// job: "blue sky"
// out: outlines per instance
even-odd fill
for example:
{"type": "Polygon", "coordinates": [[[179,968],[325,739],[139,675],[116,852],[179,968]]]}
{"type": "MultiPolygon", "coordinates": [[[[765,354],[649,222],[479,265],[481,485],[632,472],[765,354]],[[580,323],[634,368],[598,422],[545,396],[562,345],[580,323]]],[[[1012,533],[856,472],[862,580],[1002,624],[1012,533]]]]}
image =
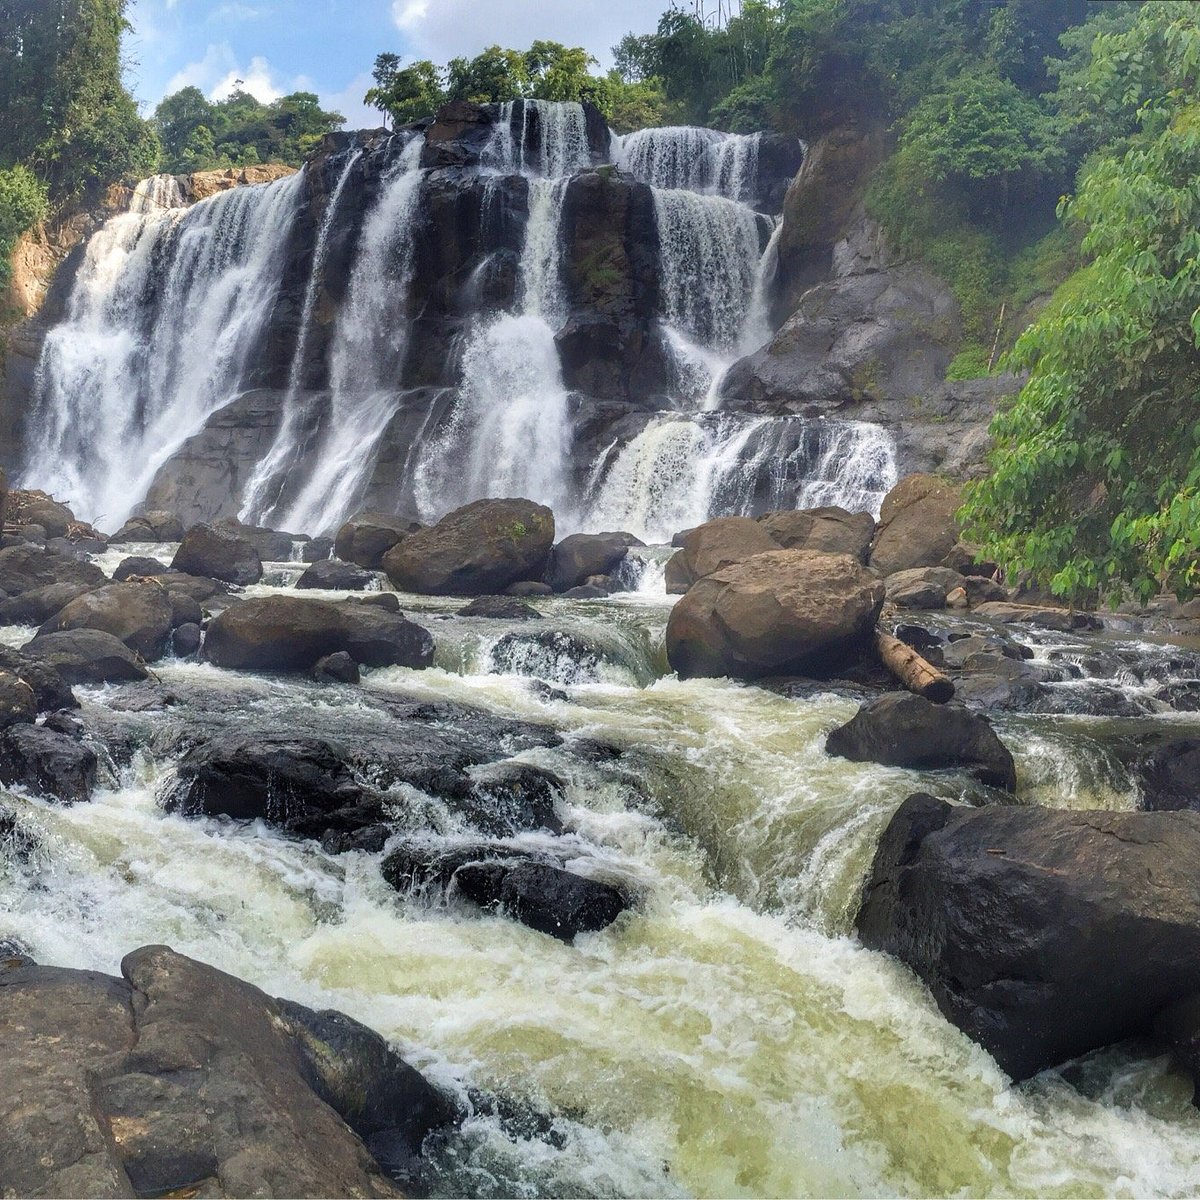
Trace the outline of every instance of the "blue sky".
{"type": "Polygon", "coordinates": [[[389,49],[409,59],[430,58],[439,63],[457,55],[473,55],[494,42],[522,49],[537,36],[589,48],[605,68],[611,64],[610,48],[626,31],[645,32],[652,30],[668,0],[134,0],[129,15],[135,31],[127,40],[128,82],[147,114],[163,96],[192,83],[214,99],[227,95],[238,78],[246,89],[265,101],[294,90],[312,90],[348,118],[348,128],[378,124],[378,116],[361,105],[376,53],[389,49]]]}

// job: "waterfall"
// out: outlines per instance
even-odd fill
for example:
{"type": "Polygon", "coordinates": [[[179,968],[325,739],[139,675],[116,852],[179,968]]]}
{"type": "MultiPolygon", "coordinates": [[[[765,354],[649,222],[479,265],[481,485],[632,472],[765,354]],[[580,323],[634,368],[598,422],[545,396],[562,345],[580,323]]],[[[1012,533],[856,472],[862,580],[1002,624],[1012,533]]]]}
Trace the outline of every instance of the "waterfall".
{"type": "Polygon", "coordinates": [[[113,218],[90,240],[69,298],[66,320],[49,332],[42,350],[22,484],[43,488],[70,502],[79,517],[112,526],[120,525],[145,494],[160,465],[216,411],[240,394],[247,366],[280,287],[287,236],[301,196],[302,176],[296,174],[270,184],[224,191],[185,210],[172,207],[180,198],[177,188],[159,178],[138,186],[130,212],[113,218]]]}
{"type": "Polygon", "coordinates": [[[586,507],[586,527],[594,529],[620,528],[651,542],[668,541],[674,533],[718,515],[755,515],[766,511],[833,505],[877,514],[884,496],[898,476],[892,440],[883,428],[865,423],[820,421],[803,418],[749,418],[724,413],[707,417],[658,417],[621,449],[611,447],[597,459],[586,507]]]}
{"type": "Polygon", "coordinates": [[[483,165],[504,173],[534,174],[547,178],[560,178],[591,164],[586,115],[582,104],[575,102],[556,102],[541,100],[518,100],[501,104],[492,137],[483,154],[483,165]]]}
{"type": "Polygon", "coordinates": [[[135,187],[129,203],[128,212],[132,214],[145,215],[161,214],[186,207],[187,203],[177,178],[172,175],[160,174],[141,181],[135,187]]]}
{"type": "Polygon", "coordinates": [[[735,135],[701,127],[677,126],[641,130],[626,136],[620,143],[617,159],[619,167],[656,188],[712,193],[749,204],[756,197],[758,182],[758,163],[761,134],[735,135]]]}

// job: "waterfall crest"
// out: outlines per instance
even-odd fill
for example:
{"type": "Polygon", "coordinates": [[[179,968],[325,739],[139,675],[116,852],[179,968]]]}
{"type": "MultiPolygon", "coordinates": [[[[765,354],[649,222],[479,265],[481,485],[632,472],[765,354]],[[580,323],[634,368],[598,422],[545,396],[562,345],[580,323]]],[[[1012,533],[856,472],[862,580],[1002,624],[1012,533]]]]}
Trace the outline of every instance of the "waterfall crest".
{"type": "Polygon", "coordinates": [[[757,192],[759,153],[762,134],[737,135],[702,127],[676,126],[642,130],[628,135],[620,142],[617,163],[636,178],[657,188],[713,193],[740,202],[751,202],[757,192]]]}

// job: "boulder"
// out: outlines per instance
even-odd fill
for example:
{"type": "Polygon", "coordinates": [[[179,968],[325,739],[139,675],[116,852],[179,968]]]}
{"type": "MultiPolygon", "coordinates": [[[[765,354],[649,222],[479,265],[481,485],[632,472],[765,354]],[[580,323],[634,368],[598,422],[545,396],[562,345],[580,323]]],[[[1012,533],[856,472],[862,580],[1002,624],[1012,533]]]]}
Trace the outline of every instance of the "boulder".
{"type": "Polygon", "coordinates": [[[918,769],[962,768],[986,785],[1013,791],[1017,788],[1014,758],[997,736],[986,717],[955,703],[938,705],[908,692],[890,693],[864,704],[849,723],[830,732],[826,744],[826,753],[851,760],[918,769]]]}
{"type": "Polygon", "coordinates": [[[553,589],[543,581],[523,580],[509,585],[503,591],[505,595],[520,597],[543,597],[553,594],[553,589]]]}
{"type": "Polygon", "coordinates": [[[164,591],[171,608],[171,624],[173,629],[186,624],[201,625],[204,618],[204,611],[199,602],[192,597],[188,592],[174,588],[164,591]]]}
{"type": "Polygon", "coordinates": [[[198,603],[203,603],[213,597],[227,595],[230,591],[228,584],[216,579],[179,572],[173,570],[154,577],[157,583],[172,594],[181,593],[190,597],[198,603]]]}
{"type": "Polygon", "coordinates": [[[12,490],[7,493],[7,520],[15,525],[42,527],[47,538],[65,537],[77,520],[69,507],[38,491],[12,490]]]}
{"type": "Polygon", "coordinates": [[[329,683],[359,684],[361,677],[358,663],[346,651],[340,651],[319,659],[313,668],[312,673],[316,681],[329,683]]]}
{"type": "Polygon", "coordinates": [[[204,657],[218,666],[254,670],[308,671],[323,657],[345,650],[361,665],[427,667],[433,660],[433,641],[428,632],[400,614],[376,605],[351,602],[341,604],[283,595],[246,599],[227,608],[213,620],[206,633],[204,657]]]}
{"type": "Polygon", "coordinates": [[[180,542],[185,532],[183,523],[176,514],[160,510],[146,512],[130,518],[118,531],[109,538],[109,544],[180,542]]]}
{"type": "Polygon", "coordinates": [[[90,629],[75,629],[67,631],[38,635],[22,649],[22,655],[55,668],[68,685],[142,680],[148,677],[148,673],[136,654],[119,639],[106,631],[90,629]]]}
{"type": "Polygon", "coordinates": [[[101,630],[118,638],[147,661],[154,661],[163,653],[173,625],[171,602],[163,588],[155,584],[116,583],[87,592],[68,604],[40,628],[39,635],[77,629],[101,630]]]}
{"type": "Polygon", "coordinates": [[[931,475],[915,474],[903,478],[884,498],[870,559],[871,566],[885,576],[913,568],[940,566],[958,543],[957,512],[963,502],[961,488],[931,475]]]}
{"type": "Polygon", "coordinates": [[[0,602],[0,624],[35,624],[40,625],[72,602],[94,589],[95,584],[76,583],[66,582],[35,588],[0,602]]]}
{"type": "Polygon", "coordinates": [[[158,576],[170,573],[171,568],[155,558],[144,556],[131,556],[122,560],[115,569],[112,577],[114,582],[125,582],[132,578],[146,578],[158,576]]]}
{"type": "Polygon", "coordinates": [[[555,592],[563,592],[586,583],[591,576],[609,574],[626,558],[630,547],[644,544],[633,535],[618,532],[594,534],[571,534],[553,547],[546,569],[546,581],[555,592]]]}
{"type": "Polygon", "coordinates": [[[763,525],[748,517],[725,517],[709,521],[689,531],[683,540],[683,547],[668,563],[669,581],[676,588],[683,584],[685,590],[698,580],[761,553],[778,550],[780,546],[763,525]]]}
{"type": "Polygon", "coordinates": [[[38,712],[53,712],[57,710],[78,708],[79,704],[67,683],[56,667],[28,656],[22,652],[10,647],[0,646],[0,671],[11,673],[29,685],[33,692],[38,712]]]}
{"type": "Polygon", "coordinates": [[[571,941],[578,933],[598,931],[610,925],[627,907],[627,901],[616,888],[545,863],[527,860],[466,863],[454,873],[454,883],[458,894],[485,909],[496,911],[536,930],[565,941],[571,941]]]}
{"type": "Polygon", "coordinates": [[[0,550],[0,588],[10,597],[50,585],[69,583],[78,585],[99,586],[109,581],[100,566],[35,546],[24,544],[0,550]]]}
{"type": "Polygon", "coordinates": [[[303,542],[301,549],[301,559],[306,563],[315,563],[327,559],[333,554],[334,546],[334,538],[327,536],[319,536],[303,542]]]}
{"type": "Polygon", "coordinates": [[[1138,759],[1135,765],[1135,774],[1140,783],[1142,809],[1153,811],[1200,810],[1200,737],[1175,737],[1158,744],[1138,759]]]}
{"type": "Polygon", "coordinates": [[[326,559],[309,566],[298,579],[295,585],[296,589],[314,589],[363,591],[375,583],[375,575],[352,564],[335,559],[326,559]]]}
{"type": "Polygon", "coordinates": [[[1002,624],[1021,624],[1061,632],[1101,628],[1102,623],[1092,614],[1054,607],[990,601],[979,604],[974,610],[975,616],[1002,624]]]}
{"type": "Polygon", "coordinates": [[[412,534],[385,554],[382,565],[397,590],[439,595],[474,595],[495,594],[516,581],[541,576],[554,540],[554,518],[550,510],[526,499],[480,500],[452,512],[435,525],[412,534]]]}
{"type": "Polygon", "coordinates": [[[0,670],[0,729],[6,729],[21,723],[31,724],[36,718],[38,708],[34,691],[29,684],[8,670],[0,670]]]}
{"type": "Polygon", "coordinates": [[[805,550],[777,550],[757,555],[700,579],[673,608],[666,631],[668,660],[681,678],[724,675],[749,679],[770,675],[827,672],[847,663],[869,643],[883,600],[883,586],[860,563],[846,555],[831,555],[805,550]]]}
{"type": "Polygon", "coordinates": [[[241,535],[227,528],[216,525],[198,524],[187,531],[171,564],[172,571],[207,577],[242,586],[259,582],[262,577],[262,561],[253,544],[241,535]]]}
{"type": "Polygon", "coordinates": [[[92,749],[74,737],[43,727],[27,724],[8,728],[0,736],[0,781],[6,785],[22,787],[34,793],[47,796],[67,804],[89,800],[95,784],[97,771],[97,756],[92,749]]]}
{"type": "Polygon", "coordinates": [[[215,522],[215,528],[227,530],[252,545],[262,561],[287,562],[292,560],[295,542],[299,540],[307,540],[307,536],[261,527],[247,525],[233,518],[224,518],[215,522]]]}
{"type": "Polygon", "coordinates": [[[946,607],[948,593],[963,586],[963,577],[951,569],[938,567],[924,567],[900,571],[888,576],[885,582],[885,591],[887,600],[898,607],[916,609],[940,609],[946,607]]]}
{"type": "Polygon", "coordinates": [[[788,549],[807,549],[827,553],[846,554],[866,563],[875,529],[875,520],[870,513],[849,511],[839,507],[831,506],[805,510],[769,512],[756,519],[771,537],[781,546],[788,549]]]}
{"type": "Polygon", "coordinates": [[[515,596],[482,596],[475,599],[458,611],[458,616],[506,620],[542,620],[542,614],[515,596]]]}
{"type": "Polygon", "coordinates": [[[339,1013],[315,1011],[273,999],[251,985],[158,945],[129,953],[121,963],[122,977],[38,965],[23,956],[0,963],[0,1054],[9,1068],[9,1083],[0,1106],[0,1177],[13,1195],[152,1196],[399,1196],[360,1138],[378,1141],[380,1157],[402,1163],[433,1129],[455,1118],[454,1108],[371,1031],[339,1013]]]}
{"type": "Polygon", "coordinates": [[[175,628],[172,637],[172,649],[175,656],[179,658],[187,658],[193,656],[199,651],[202,641],[202,630],[199,623],[184,623],[175,628]]]}
{"type": "Polygon", "coordinates": [[[356,514],[340,527],[334,540],[333,551],[338,559],[372,570],[381,569],[384,555],[411,533],[423,528],[419,522],[410,518],[369,511],[356,514]]]}
{"type": "Polygon", "coordinates": [[[885,831],[874,860],[857,923],[864,945],[900,957],[928,986],[945,1016],[989,1051],[1016,1081],[1113,1042],[1151,1034],[1156,1018],[1200,989],[1200,814],[1072,811],[1018,806],[958,807],[923,794],[904,801],[885,831]]]}

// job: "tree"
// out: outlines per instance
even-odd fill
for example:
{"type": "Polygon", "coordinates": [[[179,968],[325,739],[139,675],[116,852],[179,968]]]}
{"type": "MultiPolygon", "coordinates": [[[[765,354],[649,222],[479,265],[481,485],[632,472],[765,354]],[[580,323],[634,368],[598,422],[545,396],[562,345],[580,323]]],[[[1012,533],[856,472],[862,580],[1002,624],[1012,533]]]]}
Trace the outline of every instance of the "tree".
{"type": "Polygon", "coordinates": [[[404,69],[400,69],[398,55],[382,54],[377,57],[374,75],[377,84],[366,93],[364,102],[384,112],[395,125],[404,125],[435,113],[445,100],[440,71],[430,60],[421,60],[404,69]]]}
{"type": "Polygon", "coordinates": [[[530,81],[525,56],[517,51],[493,45],[471,60],[456,58],[449,62],[446,69],[446,92],[449,99],[470,101],[478,103],[503,102],[520,99],[526,96],[530,81]]]}
{"type": "Polygon", "coordinates": [[[17,165],[6,170],[0,169],[0,287],[6,286],[10,277],[12,251],[19,237],[45,217],[49,210],[46,188],[25,166],[17,165]]]}
{"type": "Polygon", "coordinates": [[[164,159],[168,164],[180,161],[191,144],[197,130],[203,127],[208,129],[210,138],[214,117],[213,107],[197,87],[190,86],[163,99],[156,108],[152,121],[158,133],[164,159]]]}

